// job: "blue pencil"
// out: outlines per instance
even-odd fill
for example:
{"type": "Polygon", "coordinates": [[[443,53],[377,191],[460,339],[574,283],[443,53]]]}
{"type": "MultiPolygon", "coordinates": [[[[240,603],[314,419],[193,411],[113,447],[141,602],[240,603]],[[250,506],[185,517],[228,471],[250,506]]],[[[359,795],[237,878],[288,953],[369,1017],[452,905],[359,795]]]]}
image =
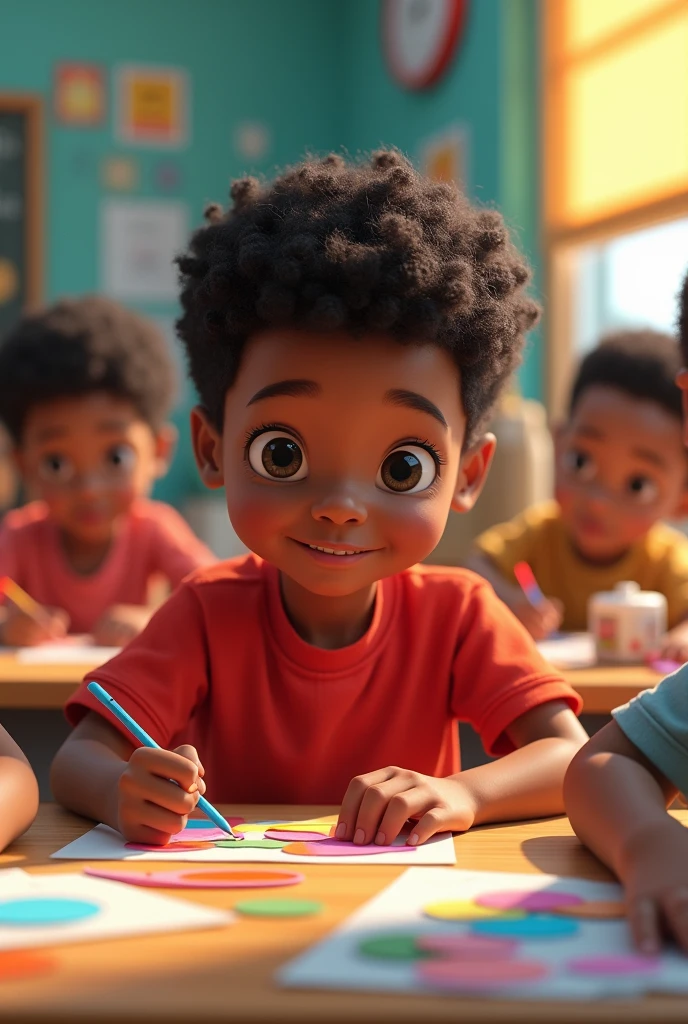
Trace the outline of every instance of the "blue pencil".
{"type": "MultiPolygon", "coordinates": [[[[109,709],[139,742],[146,747],[162,749],[106,691],[100,684],[92,681],[86,687],[105,707],[109,709]]],[[[229,824],[214,806],[201,795],[197,805],[202,812],[219,827],[233,838],[238,839],[229,824]]]]}

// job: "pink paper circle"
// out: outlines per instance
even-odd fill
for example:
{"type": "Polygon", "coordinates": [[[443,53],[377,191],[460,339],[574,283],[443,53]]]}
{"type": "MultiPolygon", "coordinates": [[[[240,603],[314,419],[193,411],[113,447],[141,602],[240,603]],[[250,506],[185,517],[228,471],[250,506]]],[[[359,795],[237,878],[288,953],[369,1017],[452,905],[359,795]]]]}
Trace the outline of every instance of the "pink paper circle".
{"type": "Polygon", "coordinates": [[[416,966],[416,976],[422,983],[445,989],[480,990],[506,987],[520,983],[539,981],[551,972],[546,963],[538,961],[484,959],[467,961],[447,959],[423,961],[416,966]]]}
{"type": "MultiPolygon", "coordinates": [[[[315,843],[305,843],[308,852],[314,856],[342,857],[347,856],[360,856],[378,854],[401,853],[415,853],[417,848],[406,845],[377,845],[373,844],[363,845],[356,845],[351,842],[345,842],[327,838],[315,843]]],[[[290,856],[289,847],[285,847],[281,852],[290,856]]],[[[300,855],[302,851],[296,851],[295,855],[300,855]]]]}
{"type": "Polygon", "coordinates": [[[264,832],[265,838],[286,842],[299,841],[316,842],[328,838],[321,833],[317,832],[291,831],[278,829],[269,829],[264,832]]]}
{"type": "Polygon", "coordinates": [[[296,885],[304,881],[304,875],[300,873],[260,867],[232,868],[221,865],[208,865],[201,868],[168,871],[130,872],[96,868],[85,868],[84,873],[91,876],[147,887],[201,889],[269,888],[296,885]],[[255,876],[260,874],[267,876],[261,879],[255,876]]]}
{"type": "Polygon", "coordinates": [[[443,957],[449,957],[464,960],[508,959],[515,954],[519,944],[516,940],[479,936],[438,933],[418,936],[415,945],[419,950],[436,954],[443,957]]]}
{"type": "Polygon", "coordinates": [[[623,954],[619,955],[607,955],[584,957],[570,961],[567,965],[568,970],[578,974],[603,975],[620,975],[640,973],[651,973],[659,969],[661,962],[659,957],[648,957],[635,954],[623,954]]]}
{"type": "Polygon", "coordinates": [[[558,892],[552,890],[526,891],[513,890],[488,893],[475,897],[474,901],[477,905],[493,909],[505,910],[518,909],[536,913],[552,911],[558,907],[576,905],[584,902],[583,898],[575,894],[558,892]]]}

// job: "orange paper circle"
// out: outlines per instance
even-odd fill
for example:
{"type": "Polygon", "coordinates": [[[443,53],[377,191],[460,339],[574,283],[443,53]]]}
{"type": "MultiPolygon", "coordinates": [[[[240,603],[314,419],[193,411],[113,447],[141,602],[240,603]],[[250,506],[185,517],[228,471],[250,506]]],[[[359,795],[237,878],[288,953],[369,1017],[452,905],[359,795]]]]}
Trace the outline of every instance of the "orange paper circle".
{"type": "Polygon", "coordinates": [[[10,981],[39,974],[46,973],[54,969],[57,964],[55,958],[45,955],[23,950],[0,951],[0,980],[6,980],[10,981]]]}

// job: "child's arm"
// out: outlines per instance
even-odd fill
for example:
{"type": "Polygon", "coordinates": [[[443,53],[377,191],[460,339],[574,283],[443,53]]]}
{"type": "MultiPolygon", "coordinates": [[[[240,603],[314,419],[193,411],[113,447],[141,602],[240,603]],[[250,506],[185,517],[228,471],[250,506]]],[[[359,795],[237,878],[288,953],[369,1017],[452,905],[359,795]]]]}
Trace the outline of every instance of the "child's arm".
{"type": "Polygon", "coordinates": [[[0,850],[4,850],[11,842],[27,830],[37,814],[39,803],[39,793],[37,781],[28,761],[19,747],[4,729],[0,725],[0,850]]]}
{"type": "Polygon", "coordinates": [[[477,573],[489,582],[497,595],[511,610],[536,640],[543,639],[559,628],[563,619],[561,603],[555,599],[548,599],[536,607],[526,597],[520,586],[514,581],[507,580],[500,570],[487,555],[475,549],[465,560],[465,567],[477,573]]]}
{"type": "Polygon", "coordinates": [[[203,768],[194,748],[185,744],[172,751],[134,746],[97,713],[89,712],[75,728],[56,755],[51,768],[51,786],[56,800],[75,813],[103,822],[118,830],[130,841],[162,845],[185,826],[188,814],[195,808],[199,795],[204,794],[203,768]]]}
{"type": "Polygon", "coordinates": [[[413,845],[422,843],[436,832],[444,830],[464,831],[477,824],[554,815],[563,812],[562,784],[566,770],[574,754],[586,741],[587,735],[571,710],[561,701],[552,700],[532,709],[515,720],[507,730],[508,737],[518,749],[496,761],[441,779],[394,767],[357,777],[349,784],[339,816],[336,837],[360,843],[392,843],[409,817],[416,820],[408,843],[413,845]]]}
{"type": "Polygon", "coordinates": [[[107,647],[123,647],[143,631],[156,610],[155,606],[141,605],[115,605],[106,611],[93,628],[92,635],[95,644],[107,647]]]}
{"type": "Polygon", "coordinates": [[[578,837],[615,872],[625,887],[629,921],[636,944],[645,952],[654,953],[660,948],[662,927],[666,928],[688,952],[688,831],[665,811],[678,791],[625,735],[614,720],[601,730],[575,755],[566,776],[564,791],[567,814],[578,837]]]}
{"type": "Polygon", "coordinates": [[[40,621],[15,606],[10,601],[1,609],[2,613],[0,620],[0,644],[9,647],[23,647],[34,646],[47,641],[63,638],[68,633],[69,617],[66,612],[59,609],[51,609],[40,606],[42,615],[40,621]]]}

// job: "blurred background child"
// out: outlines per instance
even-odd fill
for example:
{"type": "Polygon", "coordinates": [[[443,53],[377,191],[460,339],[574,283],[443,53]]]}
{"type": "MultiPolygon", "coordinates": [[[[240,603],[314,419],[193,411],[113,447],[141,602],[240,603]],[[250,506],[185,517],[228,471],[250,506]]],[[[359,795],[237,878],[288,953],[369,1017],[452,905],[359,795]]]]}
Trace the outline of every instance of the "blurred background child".
{"type": "Polygon", "coordinates": [[[23,318],[0,345],[0,418],[14,441],[16,461],[26,493],[33,501],[7,514],[0,532],[0,576],[10,577],[43,607],[34,616],[7,601],[0,636],[5,645],[25,646],[73,633],[92,635],[96,643],[122,646],[145,626],[152,611],[151,586],[162,577],[173,588],[191,571],[215,559],[173,508],[147,498],[154,481],[165,473],[175,445],[176,431],[167,421],[175,390],[175,373],[165,339],[152,322],[105,298],[88,297],[61,301],[42,312],[23,318]]]}
{"type": "Polygon", "coordinates": [[[586,630],[588,598],[598,592],[611,590],[619,581],[635,580],[643,590],[657,590],[667,597],[669,632],[663,640],[664,656],[688,661],[688,539],[663,521],[685,515],[688,508],[688,461],[682,441],[681,394],[674,381],[680,366],[679,346],[671,335],[650,331],[623,331],[608,337],[583,359],[572,387],[568,419],[556,435],[556,500],[529,509],[513,521],[490,529],[478,537],[468,565],[484,576],[537,640],[560,627],[566,630],[586,630]],[[547,600],[537,607],[530,603],[514,578],[514,566],[523,561],[529,564],[547,600]]]}

